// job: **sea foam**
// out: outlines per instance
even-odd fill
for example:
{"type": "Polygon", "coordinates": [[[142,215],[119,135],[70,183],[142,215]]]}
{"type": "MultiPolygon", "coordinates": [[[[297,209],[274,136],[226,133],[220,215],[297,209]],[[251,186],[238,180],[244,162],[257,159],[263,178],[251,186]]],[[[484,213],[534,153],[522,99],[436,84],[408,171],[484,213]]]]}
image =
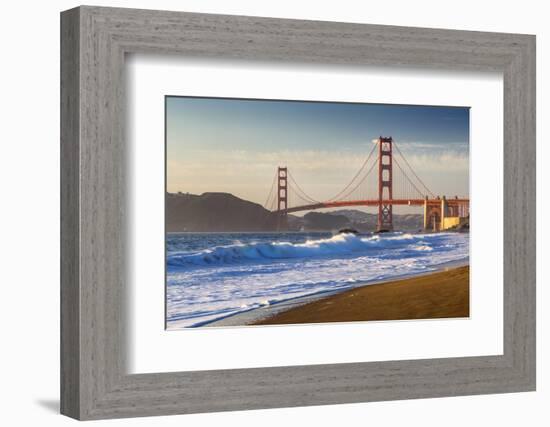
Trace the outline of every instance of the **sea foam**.
{"type": "Polygon", "coordinates": [[[359,237],[353,234],[344,233],[336,235],[329,238],[314,240],[308,240],[303,243],[279,242],[256,242],[215,247],[211,249],[188,253],[184,252],[170,254],[167,259],[167,264],[173,267],[195,265],[203,266],[225,264],[232,264],[249,261],[321,257],[343,255],[348,255],[356,253],[366,253],[386,248],[402,247],[408,243],[423,242],[422,245],[417,246],[417,250],[431,250],[430,246],[420,237],[409,234],[399,234],[382,238],[378,235],[367,237],[359,237]]]}
{"type": "Polygon", "coordinates": [[[366,236],[343,234],[333,236],[326,234],[254,234],[248,233],[218,234],[169,234],[167,241],[167,324],[169,329],[198,326],[245,311],[295,298],[336,291],[385,279],[435,270],[441,264],[454,261],[467,261],[469,252],[469,235],[458,233],[431,233],[424,234],[390,233],[366,236]]]}

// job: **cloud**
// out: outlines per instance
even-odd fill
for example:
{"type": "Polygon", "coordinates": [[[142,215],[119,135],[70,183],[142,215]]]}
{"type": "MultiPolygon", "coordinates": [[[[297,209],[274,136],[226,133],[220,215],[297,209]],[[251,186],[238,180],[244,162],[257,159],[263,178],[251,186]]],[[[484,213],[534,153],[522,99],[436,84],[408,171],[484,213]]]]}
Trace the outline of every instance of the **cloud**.
{"type": "MultiPolygon", "coordinates": [[[[241,150],[194,150],[186,156],[175,159],[168,159],[168,191],[181,191],[199,194],[208,191],[225,191],[262,204],[273,182],[277,166],[287,166],[296,181],[309,195],[318,200],[330,198],[344,188],[362,166],[370,151],[366,151],[360,155],[350,150],[335,151],[321,150],[284,150],[276,152],[268,151],[264,152],[241,150]]],[[[408,163],[427,186],[436,194],[443,194],[467,196],[469,192],[469,157],[467,151],[447,149],[448,150],[419,149],[411,150],[410,146],[401,150],[408,163]]],[[[376,150],[374,150],[368,164],[374,166],[368,181],[376,180],[376,150]]],[[[396,152],[395,159],[411,178],[406,162],[396,152]]],[[[394,165],[395,179],[399,179],[397,165],[394,165]]],[[[375,192],[374,186],[368,191],[375,192]]]]}
{"type": "MultiPolygon", "coordinates": [[[[275,152],[263,152],[240,150],[196,150],[184,158],[167,162],[170,172],[190,177],[197,173],[206,173],[240,174],[255,175],[267,170],[275,171],[278,166],[287,166],[296,173],[317,173],[324,174],[348,172],[352,174],[359,169],[369,154],[367,150],[359,155],[351,150],[336,151],[332,150],[286,150],[275,152]]],[[[431,171],[446,171],[451,170],[468,172],[469,156],[467,151],[459,150],[417,150],[401,149],[403,156],[418,174],[431,171]]],[[[399,163],[404,163],[399,153],[395,152],[394,156],[399,163]]],[[[372,152],[370,163],[376,158],[376,152],[372,152]]]]}

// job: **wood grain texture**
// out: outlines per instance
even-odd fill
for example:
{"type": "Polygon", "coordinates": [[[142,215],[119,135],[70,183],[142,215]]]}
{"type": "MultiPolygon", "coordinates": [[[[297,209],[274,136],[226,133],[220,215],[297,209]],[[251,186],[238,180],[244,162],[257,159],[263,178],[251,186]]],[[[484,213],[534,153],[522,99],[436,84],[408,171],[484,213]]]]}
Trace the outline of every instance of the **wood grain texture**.
{"type": "Polygon", "coordinates": [[[61,181],[61,258],[61,294],[60,298],[61,322],[60,352],[61,356],[61,412],[76,418],[80,413],[80,363],[79,326],[80,322],[79,255],[79,110],[80,83],[78,77],[80,68],[79,57],[79,10],[73,10],[65,13],[61,22],[61,107],[60,116],[62,125],[60,131],[61,141],[60,162],[62,166],[61,181]]]}
{"type": "Polygon", "coordinates": [[[125,9],[82,7],[62,13],[62,151],[62,393],[62,413],[77,419],[93,419],[297,406],[535,390],[535,37],[526,35],[444,30],[125,9]],[[126,170],[124,55],[128,53],[174,54],[193,57],[292,62],[296,67],[307,62],[340,66],[382,65],[461,70],[501,71],[504,75],[504,187],[504,355],[497,356],[264,368],[129,375],[125,369],[126,349],[125,298],[129,274],[126,262],[128,236],[125,219],[127,197],[126,170]]]}

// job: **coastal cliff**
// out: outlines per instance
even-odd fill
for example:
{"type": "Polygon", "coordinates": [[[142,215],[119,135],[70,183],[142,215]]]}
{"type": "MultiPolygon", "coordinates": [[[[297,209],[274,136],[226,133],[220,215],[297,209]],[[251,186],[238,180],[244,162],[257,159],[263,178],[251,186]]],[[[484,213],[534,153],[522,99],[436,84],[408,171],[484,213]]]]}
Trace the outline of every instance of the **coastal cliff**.
{"type": "MultiPolygon", "coordinates": [[[[275,231],[277,227],[277,217],[259,204],[242,199],[229,193],[215,192],[208,192],[200,195],[185,193],[166,193],[166,232],[248,232],[275,231]]],[[[363,232],[376,230],[377,215],[356,209],[342,209],[330,212],[309,212],[302,217],[288,214],[288,231],[332,231],[347,227],[351,227],[363,232]]],[[[395,230],[419,230],[422,226],[422,214],[393,214],[395,230]]]]}

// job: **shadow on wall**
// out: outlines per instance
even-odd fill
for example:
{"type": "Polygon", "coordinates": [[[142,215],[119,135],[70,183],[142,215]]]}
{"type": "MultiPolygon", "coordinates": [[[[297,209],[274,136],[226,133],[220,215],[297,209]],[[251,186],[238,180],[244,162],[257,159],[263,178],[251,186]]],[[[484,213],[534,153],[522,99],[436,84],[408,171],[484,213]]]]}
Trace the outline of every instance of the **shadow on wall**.
{"type": "Polygon", "coordinates": [[[35,401],[35,403],[45,409],[51,412],[58,413],[60,412],[60,403],[58,399],[39,399],[35,401]]]}

